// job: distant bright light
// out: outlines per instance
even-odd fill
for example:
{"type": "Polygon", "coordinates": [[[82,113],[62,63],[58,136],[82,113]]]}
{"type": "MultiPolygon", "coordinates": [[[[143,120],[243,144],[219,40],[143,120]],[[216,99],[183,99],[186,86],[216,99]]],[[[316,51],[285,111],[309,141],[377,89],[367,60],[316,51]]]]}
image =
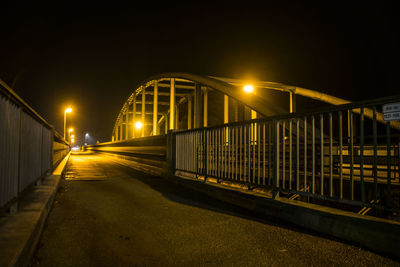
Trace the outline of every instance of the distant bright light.
{"type": "Polygon", "coordinates": [[[142,122],[138,121],[135,123],[135,128],[138,130],[140,130],[143,126],[142,122]]]}
{"type": "Polygon", "coordinates": [[[66,109],[65,112],[68,113],[72,112],[72,108],[70,107],[66,109]]]}
{"type": "Polygon", "coordinates": [[[85,136],[88,137],[89,137],[89,133],[86,133],[85,136]]]}
{"type": "Polygon", "coordinates": [[[74,138],[76,136],[72,134],[71,137],[72,138],[74,138]]]}
{"type": "Polygon", "coordinates": [[[254,86],[252,85],[245,85],[243,88],[243,90],[247,93],[252,93],[254,90],[254,86]]]}
{"type": "Polygon", "coordinates": [[[72,132],[73,130],[73,128],[71,128],[67,131],[72,132]]]}
{"type": "Polygon", "coordinates": [[[74,146],[76,147],[72,147],[73,152],[74,151],[78,151],[80,149],[79,146],[74,146]]]}

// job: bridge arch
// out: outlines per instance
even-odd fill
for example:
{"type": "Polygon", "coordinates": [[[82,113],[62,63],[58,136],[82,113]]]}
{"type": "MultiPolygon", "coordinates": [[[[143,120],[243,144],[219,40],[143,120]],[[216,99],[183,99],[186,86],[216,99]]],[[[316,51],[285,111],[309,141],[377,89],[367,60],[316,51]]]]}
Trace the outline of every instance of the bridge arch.
{"type": "Polygon", "coordinates": [[[224,97],[222,103],[218,108],[223,105],[223,123],[247,119],[252,119],[262,116],[270,116],[295,111],[295,94],[335,105],[349,103],[349,101],[309,89],[272,82],[260,81],[250,81],[255,89],[253,93],[245,94],[242,88],[247,82],[242,80],[209,76],[203,76],[194,74],[173,72],[154,75],[143,81],[139,84],[122,106],[114,125],[112,135],[112,141],[118,141],[151,135],[158,135],[172,129],[188,129],[208,126],[209,114],[209,93],[214,92],[224,97]],[[263,90],[272,90],[284,92],[290,95],[290,104],[285,108],[277,105],[270,99],[263,96],[263,90]],[[185,110],[185,123],[178,117],[185,110]],[[246,114],[246,110],[248,115],[239,115],[238,113],[246,114]],[[134,126],[139,123],[138,127],[134,126]]]}

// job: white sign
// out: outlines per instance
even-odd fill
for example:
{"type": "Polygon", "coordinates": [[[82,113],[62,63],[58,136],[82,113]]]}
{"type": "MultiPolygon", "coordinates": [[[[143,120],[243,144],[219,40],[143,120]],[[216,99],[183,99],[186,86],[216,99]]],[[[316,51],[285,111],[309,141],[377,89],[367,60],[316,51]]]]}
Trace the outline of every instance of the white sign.
{"type": "Polygon", "coordinates": [[[383,111],[383,117],[384,121],[400,120],[400,103],[393,103],[391,104],[387,104],[383,105],[382,109],[383,111]]]}

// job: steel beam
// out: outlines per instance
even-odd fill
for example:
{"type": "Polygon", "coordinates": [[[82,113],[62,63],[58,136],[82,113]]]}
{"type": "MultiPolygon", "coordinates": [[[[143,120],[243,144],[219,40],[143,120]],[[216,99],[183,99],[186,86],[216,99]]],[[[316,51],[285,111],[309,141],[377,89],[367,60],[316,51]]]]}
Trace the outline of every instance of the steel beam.
{"type": "Polygon", "coordinates": [[[141,136],[144,137],[145,135],[145,115],[146,99],[146,94],[145,89],[143,89],[142,94],[142,106],[141,104],[142,110],[141,119],[142,123],[142,127],[141,136]]]}
{"type": "Polygon", "coordinates": [[[158,83],[159,82],[155,81],[154,88],[153,106],[153,135],[158,135],[158,83]]]}
{"type": "Polygon", "coordinates": [[[170,130],[174,130],[175,128],[175,101],[176,103],[175,95],[176,91],[175,90],[175,79],[173,78],[171,78],[171,82],[169,98],[169,128],[170,130]]]}

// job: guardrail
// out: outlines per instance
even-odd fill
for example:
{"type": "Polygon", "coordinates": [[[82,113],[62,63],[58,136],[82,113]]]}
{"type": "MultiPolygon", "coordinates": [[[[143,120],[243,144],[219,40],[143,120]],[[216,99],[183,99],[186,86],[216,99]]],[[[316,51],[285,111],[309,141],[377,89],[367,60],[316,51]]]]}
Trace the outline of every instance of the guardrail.
{"type": "Polygon", "coordinates": [[[110,142],[85,146],[84,149],[88,151],[100,152],[116,157],[133,161],[155,167],[159,168],[166,169],[167,163],[167,135],[160,135],[156,136],[152,136],[127,140],[126,141],[110,142]]]}
{"type": "Polygon", "coordinates": [[[336,203],[373,208],[399,211],[400,206],[399,173],[399,142],[400,138],[398,122],[384,122],[380,113],[382,105],[400,101],[400,96],[337,106],[318,111],[301,114],[290,114],[199,129],[175,132],[175,157],[174,171],[191,173],[205,178],[213,177],[219,180],[227,180],[247,185],[251,188],[258,187],[272,189],[275,198],[281,194],[291,198],[307,201],[311,199],[317,204],[336,203]]]}
{"type": "Polygon", "coordinates": [[[55,165],[59,162],[59,158],[69,152],[69,144],[64,141],[54,130],[52,126],[48,123],[10,88],[7,84],[0,80],[0,211],[10,208],[23,193],[40,179],[51,171],[55,165]],[[59,149],[53,155],[53,148],[59,149]]]}

